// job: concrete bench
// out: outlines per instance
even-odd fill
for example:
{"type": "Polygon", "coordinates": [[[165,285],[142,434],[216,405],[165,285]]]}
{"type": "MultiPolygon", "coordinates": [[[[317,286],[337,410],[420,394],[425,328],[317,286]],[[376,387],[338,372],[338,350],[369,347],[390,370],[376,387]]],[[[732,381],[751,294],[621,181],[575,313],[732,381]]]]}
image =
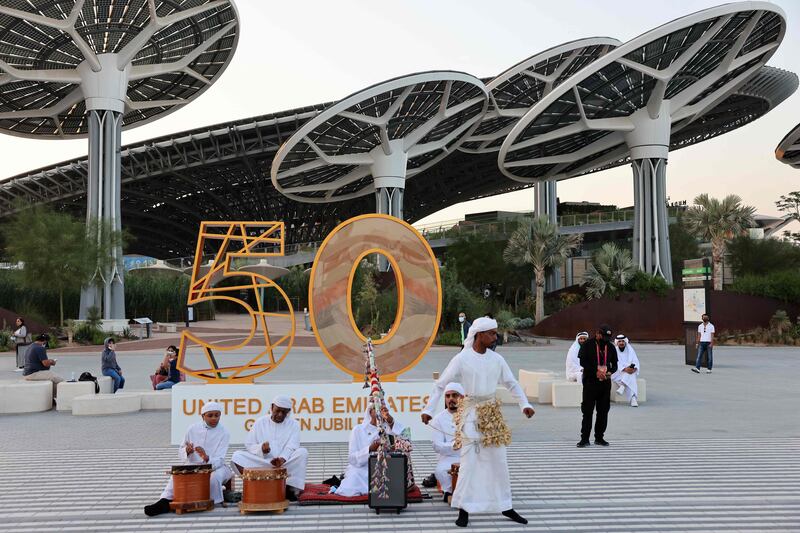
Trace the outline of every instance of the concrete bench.
{"type": "Polygon", "coordinates": [[[552,380],[556,378],[555,374],[549,371],[529,371],[520,369],[518,375],[518,380],[524,391],[527,397],[538,400],[539,390],[538,382],[542,380],[552,380]]]}
{"type": "MultiPolygon", "coordinates": [[[[646,380],[642,378],[637,378],[637,402],[642,403],[647,401],[646,388],[646,380]]],[[[616,393],[616,389],[619,388],[617,384],[612,383],[612,389],[611,398],[612,402],[623,403],[628,403],[627,397],[624,395],[620,395],[616,393]]]]}
{"type": "Polygon", "coordinates": [[[4,380],[0,382],[0,414],[25,413],[29,413],[47,411],[52,408],[52,382],[46,381],[4,380]]]}
{"type": "Polygon", "coordinates": [[[95,383],[91,381],[81,381],[71,382],[65,381],[58,384],[57,389],[57,411],[71,411],[74,398],[85,395],[95,395],[95,383]]]}
{"type": "Polygon", "coordinates": [[[552,403],[554,407],[580,407],[582,400],[582,384],[564,380],[566,381],[554,381],[551,386],[552,388],[552,403]]]}
{"type": "Polygon", "coordinates": [[[97,382],[99,389],[99,394],[113,394],[113,381],[111,377],[102,375],[97,378],[97,382]]]}
{"type": "Polygon", "coordinates": [[[552,404],[552,385],[557,381],[555,380],[546,379],[538,381],[538,404],[552,404]]]}
{"type": "Polygon", "coordinates": [[[171,410],[172,399],[171,398],[171,392],[168,388],[167,390],[157,391],[146,391],[138,392],[141,398],[141,410],[171,410]]]}
{"type": "Polygon", "coordinates": [[[75,397],[72,402],[72,414],[81,416],[84,415],[107,415],[133,412],[137,412],[141,410],[141,397],[140,393],[133,393],[119,392],[115,394],[91,394],[75,397]]]}

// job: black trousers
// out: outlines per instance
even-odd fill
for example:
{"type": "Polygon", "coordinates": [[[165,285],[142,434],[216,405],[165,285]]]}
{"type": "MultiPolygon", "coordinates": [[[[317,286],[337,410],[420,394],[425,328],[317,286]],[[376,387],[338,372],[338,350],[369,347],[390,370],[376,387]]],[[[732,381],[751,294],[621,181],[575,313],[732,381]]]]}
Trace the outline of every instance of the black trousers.
{"type": "Polygon", "coordinates": [[[588,440],[592,427],[592,421],[593,413],[596,409],[597,413],[595,427],[595,439],[602,439],[607,428],[608,414],[610,406],[611,380],[606,380],[602,382],[594,382],[584,383],[581,409],[582,413],[581,440],[588,440]]]}

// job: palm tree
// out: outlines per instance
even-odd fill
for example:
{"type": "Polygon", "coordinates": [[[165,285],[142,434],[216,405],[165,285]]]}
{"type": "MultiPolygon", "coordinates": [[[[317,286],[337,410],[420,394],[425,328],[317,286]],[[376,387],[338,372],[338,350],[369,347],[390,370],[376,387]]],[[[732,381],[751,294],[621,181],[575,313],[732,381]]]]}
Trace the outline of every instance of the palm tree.
{"type": "Polygon", "coordinates": [[[732,194],[727,196],[721,201],[710,197],[706,194],[701,194],[694,199],[694,205],[685,212],[683,219],[687,228],[699,238],[710,242],[712,246],[713,278],[714,290],[722,290],[723,277],[722,272],[722,262],[727,243],[736,236],[744,234],[754,223],[753,218],[755,208],[741,204],[742,200],[738,195],[732,194]]]}
{"type": "Polygon", "coordinates": [[[519,266],[532,265],[536,287],[535,319],[538,324],[544,316],[544,307],[543,303],[545,282],[545,273],[547,269],[560,266],[571,253],[581,245],[583,234],[564,235],[560,234],[556,225],[551,223],[544,215],[531,220],[525,219],[520,222],[518,228],[512,233],[502,255],[505,262],[519,266]]]}
{"type": "Polygon", "coordinates": [[[630,251],[619,247],[613,243],[605,243],[595,254],[591,263],[584,276],[584,283],[586,287],[587,296],[591,299],[599,298],[607,294],[614,295],[622,291],[627,284],[639,269],[634,262],[630,251]]]}

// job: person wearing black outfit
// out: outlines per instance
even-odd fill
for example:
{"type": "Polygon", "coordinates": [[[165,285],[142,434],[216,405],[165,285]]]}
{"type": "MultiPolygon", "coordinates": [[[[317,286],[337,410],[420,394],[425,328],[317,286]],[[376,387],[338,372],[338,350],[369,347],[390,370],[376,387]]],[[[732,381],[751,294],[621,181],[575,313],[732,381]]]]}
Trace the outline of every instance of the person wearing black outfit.
{"type": "Polygon", "coordinates": [[[577,446],[581,448],[589,446],[589,436],[591,432],[593,412],[597,411],[595,426],[595,444],[603,446],[610,445],[603,437],[607,426],[608,413],[610,408],[611,375],[617,371],[618,360],[615,346],[611,342],[612,329],[607,325],[603,325],[596,331],[594,339],[590,339],[583,343],[578,354],[580,364],[583,369],[583,392],[581,408],[582,414],[581,439],[577,446]]]}

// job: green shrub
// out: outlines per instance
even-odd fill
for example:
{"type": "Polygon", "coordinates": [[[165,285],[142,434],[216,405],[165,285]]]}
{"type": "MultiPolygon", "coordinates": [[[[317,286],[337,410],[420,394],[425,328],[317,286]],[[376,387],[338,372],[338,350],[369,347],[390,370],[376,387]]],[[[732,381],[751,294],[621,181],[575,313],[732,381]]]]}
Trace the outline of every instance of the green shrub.
{"type": "Polygon", "coordinates": [[[511,311],[503,309],[498,312],[495,318],[498,324],[498,330],[505,331],[514,328],[516,319],[511,311]]]}
{"type": "Polygon", "coordinates": [[[461,346],[461,337],[459,331],[454,331],[448,330],[440,333],[435,340],[435,344],[440,345],[457,346],[461,346]]]}
{"type": "Polygon", "coordinates": [[[12,336],[12,332],[8,330],[0,330],[0,351],[6,351],[11,349],[13,343],[11,341],[12,336]]]}
{"type": "Polygon", "coordinates": [[[740,236],[732,240],[726,247],[730,255],[730,263],[735,276],[756,275],[763,275],[779,271],[800,269],[800,247],[793,245],[788,242],[775,239],[752,239],[747,236],[740,236]]]}
{"type": "Polygon", "coordinates": [[[731,291],[747,294],[774,298],[786,302],[796,302],[800,301],[800,270],[785,270],[787,271],[774,272],[764,275],[746,275],[736,278],[731,287],[731,291]]]}
{"type": "Polygon", "coordinates": [[[444,267],[441,270],[441,276],[443,293],[442,300],[442,312],[440,324],[440,328],[444,329],[457,326],[458,312],[464,312],[470,322],[486,313],[489,303],[482,298],[467,289],[458,279],[455,269],[444,267]]]}
{"type": "Polygon", "coordinates": [[[671,286],[663,277],[649,274],[642,271],[637,271],[625,286],[625,290],[636,292],[641,295],[652,294],[662,297],[666,295],[671,286]]]}
{"type": "Polygon", "coordinates": [[[516,328],[519,329],[527,329],[532,328],[535,324],[535,322],[533,318],[528,317],[526,318],[521,318],[517,323],[516,328]]]}

